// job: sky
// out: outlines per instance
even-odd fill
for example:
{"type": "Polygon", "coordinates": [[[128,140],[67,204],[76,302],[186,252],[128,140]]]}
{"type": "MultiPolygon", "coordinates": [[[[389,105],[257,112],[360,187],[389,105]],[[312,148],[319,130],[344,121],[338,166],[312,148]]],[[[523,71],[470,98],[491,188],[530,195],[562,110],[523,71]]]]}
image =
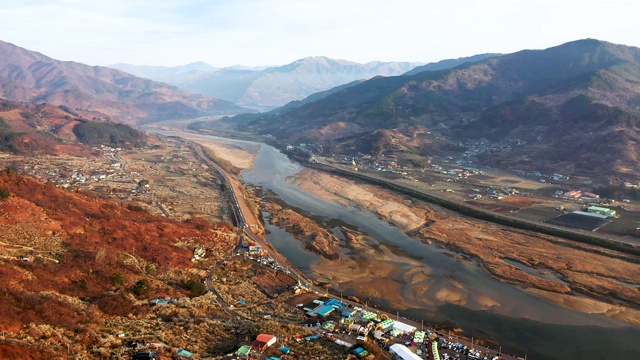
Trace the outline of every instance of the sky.
{"type": "Polygon", "coordinates": [[[175,66],[201,61],[217,67],[237,65],[257,66],[266,65],[283,65],[308,56],[324,56],[363,63],[371,61],[402,61],[431,62],[483,53],[509,53],[525,49],[543,49],[574,40],[591,38],[640,47],[640,27],[636,19],[640,11],[640,1],[634,0],[437,0],[128,0],[0,0],[0,40],[31,50],[40,52],[55,59],[75,61],[91,65],[108,65],[118,63],[141,65],[175,66]]]}

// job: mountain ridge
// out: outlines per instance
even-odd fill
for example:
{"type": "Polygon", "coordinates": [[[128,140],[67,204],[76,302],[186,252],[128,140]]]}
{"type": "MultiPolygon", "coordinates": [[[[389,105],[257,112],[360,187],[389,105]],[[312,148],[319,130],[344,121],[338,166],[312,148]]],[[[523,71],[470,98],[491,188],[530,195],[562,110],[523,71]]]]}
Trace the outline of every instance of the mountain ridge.
{"type": "Polygon", "coordinates": [[[188,93],[175,87],[134,76],[121,71],[99,66],[90,66],[75,62],[55,60],[40,53],[27,50],[6,42],[0,41],[0,97],[15,101],[23,101],[35,103],[44,102],[92,111],[98,111],[125,121],[173,118],[180,117],[196,117],[222,111],[236,111],[240,109],[228,102],[188,93]]]}
{"type": "Polygon", "coordinates": [[[542,50],[524,50],[510,54],[487,58],[474,63],[464,63],[451,69],[419,72],[411,75],[371,79],[291,110],[272,113],[255,119],[237,122],[238,128],[263,134],[271,134],[285,143],[332,143],[334,149],[359,149],[355,144],[369,144],[363,150],[383,153],[388,149],[398,149],[424,155],[443,154],[455,148],[463,149],[458,144],[485,137],[493,141],[519,140],[525,147],[484,161],[492,165],[499,163],[514,168],[531,169],[537,162],[546,163],[550,168],[573,167],[587,174],[597,170],[595,165],[589,165],[587,159],[590,155],[602,160],[596,163],[604,167],[599,173],[638,177],[627,170],[639,166],[640,155],[631,144],[639,140],[636,118],[640,115],[640,49],[592,39],[583,39],[542,50]],[[587,139],[576,134],[579,119],[591,119],[589,130],[593,137],[591,141],[606,141],[608,145],[614,139],[624,140],[624,144],[608,147],[612,153],[602,157],[590,150],[587,139]],[[426,129],[435,131],[441,136],[438,141],[422,138],[400,147],[397,139],[416,131],[426,133],[426,129]],[[385,141],[397,135],[396,146],[385,141]],[[331,128],[341,129],[332,137],[331,128]],[[581,150],[586,150],[585,155],[577,156],[581,150]],[[339,142],[346,138],[350,144],[339,142]]]}
{"type": "Polygon", "coordinates": [[[133,75],[177,86],[172,80],[178,77],[188,79],[194,79],[207,73],[216,71],[221,69],[200,61],[192,63],[173,67],[163,66],[141,65],[136,65],[120,63],[109,65],[106,67],[126,72],[133,75]]]}
{"type": "MultiPolygon", "coordinates": [[[[399,75],[421,64],[408,62],[383,62],[375,61],[364,64],[340,59],[334,59],[324,56],[310,56],[294,61],[288,64],[277,66],[251,68],[235,66],[224,68],[211,72],[201,73],[196,76],[155,78],[155,80],[162,80],[188,91],[207,95],[233,102],[243,106],[272,109],[292,101],[301,100],[314,93],[327,90],[353,81],[366,79],[381,75],[385,76],[399,75]]],[[[143,72],[134,73],[143,76],[143,72]]]]}

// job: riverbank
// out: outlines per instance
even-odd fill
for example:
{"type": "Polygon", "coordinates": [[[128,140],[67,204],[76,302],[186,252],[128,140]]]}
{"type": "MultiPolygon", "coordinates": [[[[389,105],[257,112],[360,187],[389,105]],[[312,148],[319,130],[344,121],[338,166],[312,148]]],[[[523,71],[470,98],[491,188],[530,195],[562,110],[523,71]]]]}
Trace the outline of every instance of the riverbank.
{"type": "MultiPolygon", "coordinates": [[[[314,170],[306,169],[285,180],[325,200],[367,210],[398,227],[419,241],[439,243],[452,251],[448,255],[461,261],[471,262],[476,258],[493,277],[511,283],[557,304],[587,313],[600,314],[632,324],[640,324],[640,294],[636,287],[623,284],[635,284],[640,277],[640,268],[637,257],[563,239],[509,228],[464,217],[436,206],[406,198],[372,185],[358,183],[314,170]]],[[[338,288],[367,297],[384,299],[398,308],[431,308],[444,303],[451,303],[477,309],[496,309],[506,305],[485,294],[469,292],[453,277],[447,283],[437,282],[430,278],[430,268],[409,254],[371,241],[366,234],[351,230],[339,229],[342,238],[319,236],[318,224],[290,208],[271,209],[273,222],[283,227],[296,228],[300,239],[306,242],[306,249],[326,256],[312,267],[319,279],[332,283],[338,288]]],[[[240,168],[250,168],[255,155],[250,155],[253,149],[222,146],[218,141],[208,141],[202,145],[213,147],[217,154],[240,168]]]]}
{"type": "Polygon", "coordinates": [[[187,133],[182,133],[181,137],[187,140],[191,141],[211,150],[220,158],[228,162],[235,167],[243,170],[252,168],[255,159],[255,155],[259,148],[259,145],[243,144],[231,141],[216,140],[196,135],[190,135],[187,133]]]}
{"type": "MultiPolygon", "coordinates": [[[[360,184],[315,170],[304,169],[293,182],[302,189],[327,200],[353,204],[372,212],[382,219],[387,220],[412,236],[425,242],[437,242],[454,251],[480,260],[483,266],[494,276],[503,281],[511,283],[560,305],[591,314],[599,314],[640,326],[640,293],[636,287],[625,285],[637,282],[640,277],[640,266],[636,257],[618,252],[555,237],[514,229],[460,216],[456,213],[425,203],[408,199],[372,185],[360,184]],[[513,261],[534,270],[529,273],[514,265],[513,261]]],[[[454,287],[439,289],[435,297],[442,301],[462,305],[466,303],[462,291],[454,287]]],[[[478,302],[488,307],[497,306],[497,302],[485,296],[479,296],[478,302]]],[[[419,284],[420,280],[407,273],[407,285],[419,284]]],[[[418,296],[429,289],[417,287],[412,292],[418,296]]]]}

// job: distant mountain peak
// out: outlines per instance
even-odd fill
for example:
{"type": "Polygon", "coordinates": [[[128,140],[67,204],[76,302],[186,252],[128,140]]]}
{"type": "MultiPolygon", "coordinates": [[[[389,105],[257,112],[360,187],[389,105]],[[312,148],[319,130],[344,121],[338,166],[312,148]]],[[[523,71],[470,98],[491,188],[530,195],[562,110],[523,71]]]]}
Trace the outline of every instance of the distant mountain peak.
{"type": "Polygon", "coordinates": [[[246,106],[253,106],[263,108],[274,108],[285,104],[291,101],[300,100],[314,93],[326,91],[335,87],[359,80],[365,80],[377,76],[389,76],[400,75],[414,67],[416,63],[400,62],[374,62],[366,64],[362,64],[345,60],[338,60],[323,56],[308,56],[282,66],[270,67],[260,71],[244,72],[227,70],[205,75],[192,81],[185,82],[179,85],[189,91],[205,94],[237,103],[246,106]]]}
{"type": "Polygon", "coordinates": [[[283,69],[288,68],[295,66],[306,65],[315,65],[320,64],[328,67],[334,64],[349,65],[362,65],[357,63],[345,60],[338,59],[334,59],[324,56],[310,56],[297,60],[287,65],[280,67],[275,67],[283,69]]]}

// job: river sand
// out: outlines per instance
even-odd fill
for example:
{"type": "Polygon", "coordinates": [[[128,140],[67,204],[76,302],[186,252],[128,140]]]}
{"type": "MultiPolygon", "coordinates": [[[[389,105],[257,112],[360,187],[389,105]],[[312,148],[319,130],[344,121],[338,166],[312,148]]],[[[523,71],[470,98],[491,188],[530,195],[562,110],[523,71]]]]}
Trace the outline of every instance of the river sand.
{"type": "Polygon", "coordinates": [[[208,139],[197,136],[192,136],[181,134],[181,137],[196,143],[211,150],[220,158],[230,162],[234,166],[240,169],[249,169],[253,167],[254,160],[260,145],[240,144],[222,140],[208,139]]]}
{"type": "MultiPolygon", "coordinates": [[[[287,181],[323,199],[368,210],[416,238],[426,242],[437,242],[456,252],[473,256],[494,276],[560,305],[583,312],[600,314],[640,326],[640,292],[634,287],[620,285],[617,281],[633,283],[640,279],[640,264],[630,256],[607,250],[544,235],[516,230],[464,217],[436,206],[408,199],[372,185],[358,183],[311,169],[305,169],[287,181]],[[558,276],[558,282],[528,274],[502,260],[514,260],[541,271],[549,271],[558,276]]],[[[445,303],[469,306],[478,309],[501,307],[501,303],[483,294],[469,293],[453,279],[448,283],[434,284],[429,277],[430,268],[416,259],[412,259],[404,254],[396,254],[385,246],[369,246],[365,234],[352,234],[353,241],[349,246],[352,251],[341,251],[339,260],[323,260],[312,267],[321,280],[335,284],[336,288],[348,290],[365,297],[383,298],[397,309],[417,307],[428,307],[445,303]]],[[[211,149],[220,157],[244,170],[252,167],[257,147],[243,147],[222,141],[193,138],[198,143],[211,149]]]]}

